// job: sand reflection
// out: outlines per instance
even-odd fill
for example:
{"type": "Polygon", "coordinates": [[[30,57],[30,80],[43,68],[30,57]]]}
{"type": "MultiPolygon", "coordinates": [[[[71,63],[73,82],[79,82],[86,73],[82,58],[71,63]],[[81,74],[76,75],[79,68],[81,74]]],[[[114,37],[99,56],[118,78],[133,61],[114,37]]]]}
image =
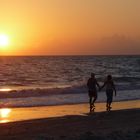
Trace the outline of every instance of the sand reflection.
{"type": "Polygon", "coordinates": [[[5,123],[10,121],[7,119],[10,115],[11,111],[11,109],[7,108],[2,108],[4,109],[0,109],[0,123],[5,123]]]}

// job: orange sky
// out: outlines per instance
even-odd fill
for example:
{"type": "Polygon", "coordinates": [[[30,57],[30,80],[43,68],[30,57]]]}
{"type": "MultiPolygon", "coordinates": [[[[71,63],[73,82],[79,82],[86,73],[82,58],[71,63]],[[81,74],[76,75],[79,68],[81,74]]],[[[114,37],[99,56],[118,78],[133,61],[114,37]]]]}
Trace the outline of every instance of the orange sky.
{"type": "Polygon", "coordinates": [[[140,54],[140,0],[0,0],[0,34],[6,34],[9,38],[9,47],[0,50],[0,55],[72,55],[91,54],[95,55],[102,54],[140,54]]]}

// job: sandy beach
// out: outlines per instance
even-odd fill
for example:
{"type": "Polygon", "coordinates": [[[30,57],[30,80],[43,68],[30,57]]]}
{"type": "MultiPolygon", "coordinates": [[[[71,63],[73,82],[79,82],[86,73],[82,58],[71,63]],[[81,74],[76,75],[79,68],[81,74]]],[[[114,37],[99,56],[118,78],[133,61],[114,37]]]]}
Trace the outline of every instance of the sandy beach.
{"type": "Polygon", "coordinates": [[[111,112],[105,112],[105,103],[96,103],[96,109],[94,113],[88,113],[88,104],[67,105],[55,106],[43,107],[21,108],[12,108],[10,114],[5,118],[1,118],[0,131],[0,139],[3,140],[12,140],[10,139],[17,140],[40,140],[65,139],[88,140],[92,139],[99,140],[116,140],[120,139],[127,140],[140,140],[140,100],[133,101],[117,102],[113,103],[113,108],[111,112]]]}

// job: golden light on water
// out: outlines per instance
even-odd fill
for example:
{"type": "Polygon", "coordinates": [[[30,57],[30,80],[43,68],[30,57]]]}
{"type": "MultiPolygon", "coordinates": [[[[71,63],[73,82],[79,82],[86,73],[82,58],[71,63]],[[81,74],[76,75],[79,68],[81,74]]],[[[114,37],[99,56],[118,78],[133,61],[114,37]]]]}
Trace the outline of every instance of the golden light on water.
{"type": "Polygon", "coordinates": [[[0,120],[0,123],[6,123],[10,121],[5,119],[4,120],[0,120]]]}
{"type": "Polygon", "coordinates": [[[4,108],[0,110],[0,116],[2,119],[5,118],[9,117],[11,111],[12,110],[8,108],[4,108]]]}
{"type": "Polygon", "coordinates": [[[0,89],[0,91],[6,92],[7,91],[11,91],[11,89],[9,88],[4,88],[0,89]]]}

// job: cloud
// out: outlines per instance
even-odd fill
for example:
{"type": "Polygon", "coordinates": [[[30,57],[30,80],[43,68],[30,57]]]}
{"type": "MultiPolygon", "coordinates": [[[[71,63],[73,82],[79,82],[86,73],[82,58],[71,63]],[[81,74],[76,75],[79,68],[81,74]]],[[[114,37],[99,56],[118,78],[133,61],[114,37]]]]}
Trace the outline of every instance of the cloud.
{"type": "Polygon", "coordinates": [[[101,39],[97,42],[95,44],[95,48],[99,48],[97,50],[98,53],[105,54],[116,54],[114,55],[121,54],[140,54],[140,42],[139,40],[135,40],[130,38],[123,35],[120,35],[116,34],[110,37],[105,37],[101,39]]]}

